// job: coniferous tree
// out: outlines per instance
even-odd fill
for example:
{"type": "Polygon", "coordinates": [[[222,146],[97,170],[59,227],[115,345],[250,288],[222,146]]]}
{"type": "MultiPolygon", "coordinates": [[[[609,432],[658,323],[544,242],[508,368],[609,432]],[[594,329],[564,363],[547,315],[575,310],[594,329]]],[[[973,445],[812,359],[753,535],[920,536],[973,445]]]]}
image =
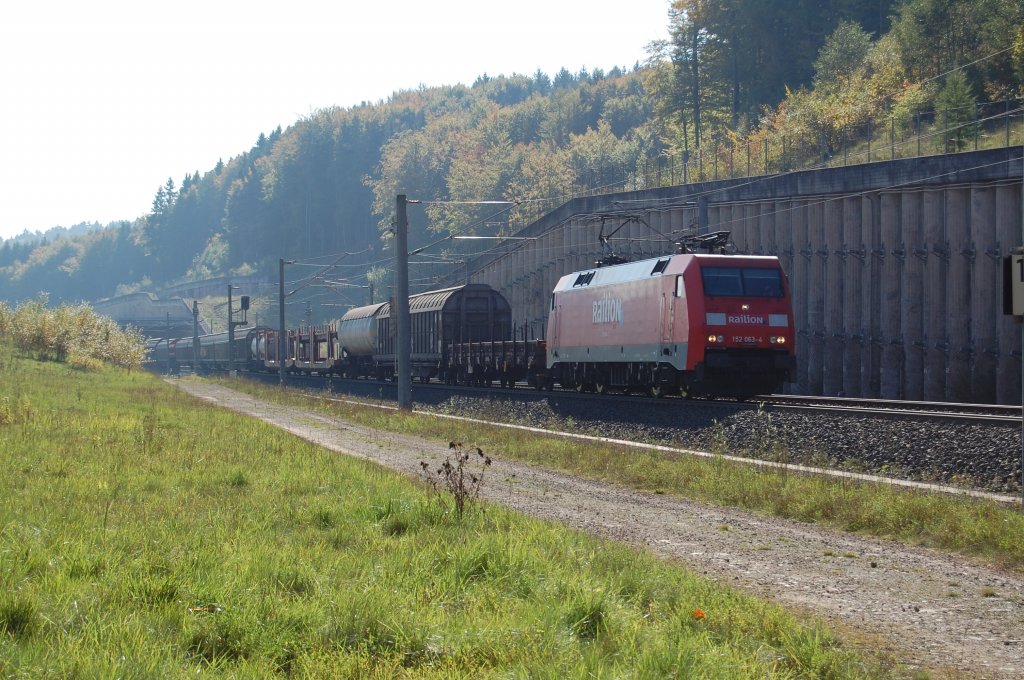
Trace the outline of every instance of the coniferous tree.
{"type": "Polygon", "coordinates": [[[941,118],[941,122],[945,132],[947,151],[959,151],[963,149],[967,139],[973,136],[973,125],[976,101],[970,83],[962,71],[953,71],[945,77],[943,85],[936,98],[936,109],[941,118]]]}

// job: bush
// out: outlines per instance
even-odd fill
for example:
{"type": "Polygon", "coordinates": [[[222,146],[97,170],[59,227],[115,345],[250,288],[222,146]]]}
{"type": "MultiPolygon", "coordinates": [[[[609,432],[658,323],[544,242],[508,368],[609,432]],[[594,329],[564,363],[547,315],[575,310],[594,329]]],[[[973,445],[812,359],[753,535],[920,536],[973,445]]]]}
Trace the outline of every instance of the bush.
{"type": "Polygon", "coordinates": [[[479,463],[479,469],[472,471],[466,468],[470,458],[470,453],[464,450],[461,442],[449,442],[449,450],[454,452],[454,463],[450,454],[440,465],[436,471],[432,471],[429,464],[422,460],[420,464],[423,474],[430,488],[438,495],[443,487],[451,495],[457,516],[462,517],[468,503],[476,499],[479,495],[483,480],[484,470],[491,465],[491,460],[479,447],[475,448],[479,463]]]}
{"type": "Polygon", "coordinates": [[[111,318],[98,315],[88,304],[72,305],[65,304],[53,309],[47,307],[48,296],[41,294],[37,298],[24,302],[13,310],[4,303],[0,303],[0,338],[9,336],[14,342],[15,346],[39,359],[66,362],[80,369],[93,369],[104,363],[129,369],[140,367],[146,352],[145,340],[139,330],[132,328],[121,329],[111,318]]]}

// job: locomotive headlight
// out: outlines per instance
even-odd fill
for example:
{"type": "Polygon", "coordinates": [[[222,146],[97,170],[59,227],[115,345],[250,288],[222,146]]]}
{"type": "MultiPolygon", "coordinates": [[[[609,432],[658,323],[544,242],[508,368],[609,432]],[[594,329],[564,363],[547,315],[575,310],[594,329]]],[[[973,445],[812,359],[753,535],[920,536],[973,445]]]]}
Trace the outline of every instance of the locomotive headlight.
{"type": "Polygon", "coordinates": [[[707,339],[709,343],[716,344],[720,344],[724,342],[724,336],[720,335],[710,334],[707,339]]]}
{"type": "Polygon", "coordinates": [[[749,311],[750,307],[750,305],[746,303],[743,303],[741,306],[741,310],[744,311],[749,311]]]}
{"type": "Polygon", "coordinates": [[[786,343],[786,336],[771,336],[769,340],[771,344],[776,344],[781,345],[786,343]]]}

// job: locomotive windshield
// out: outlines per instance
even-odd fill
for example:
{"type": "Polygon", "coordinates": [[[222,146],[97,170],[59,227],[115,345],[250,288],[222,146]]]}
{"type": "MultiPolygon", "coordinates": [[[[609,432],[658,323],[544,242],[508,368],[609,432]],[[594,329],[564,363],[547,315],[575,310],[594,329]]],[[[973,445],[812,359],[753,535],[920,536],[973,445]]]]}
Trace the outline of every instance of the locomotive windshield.
{"type": "Polygon", "coordinates": [[[715,297],[725,296],[730,297],[756,297],[779,298],[783,297],[783,290],[780,270],[773,268],[751,268],[706,266],[701,269],[705,295],[715,297]]]}

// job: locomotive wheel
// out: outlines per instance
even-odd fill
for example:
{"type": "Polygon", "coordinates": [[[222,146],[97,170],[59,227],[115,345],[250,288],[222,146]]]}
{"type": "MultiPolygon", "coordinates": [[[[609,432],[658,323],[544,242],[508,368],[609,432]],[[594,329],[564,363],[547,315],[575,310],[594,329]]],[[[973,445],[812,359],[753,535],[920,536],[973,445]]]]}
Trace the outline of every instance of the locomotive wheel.
{"type": "Polygon", "coordinates": [[[649,386],[648,391],[651,397],[658,398],[664,397],[666,393],[665,389],[663,385],[656,383],[654,383],[649,386]]]}

